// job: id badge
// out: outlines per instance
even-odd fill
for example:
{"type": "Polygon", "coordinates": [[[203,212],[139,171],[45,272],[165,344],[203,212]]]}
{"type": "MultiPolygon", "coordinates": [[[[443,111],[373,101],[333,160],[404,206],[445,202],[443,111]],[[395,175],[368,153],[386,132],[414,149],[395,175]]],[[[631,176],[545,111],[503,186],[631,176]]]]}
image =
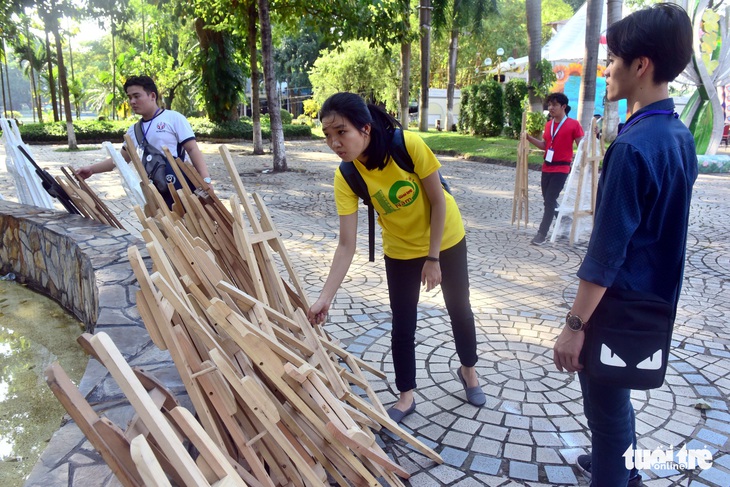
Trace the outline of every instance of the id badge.
{"type": "Polygon", "coordinates": [[[552,163],[554,155],[554,150],[552,149],[548,149],[545,154],[545,161],[548,163],[552,163]]]}

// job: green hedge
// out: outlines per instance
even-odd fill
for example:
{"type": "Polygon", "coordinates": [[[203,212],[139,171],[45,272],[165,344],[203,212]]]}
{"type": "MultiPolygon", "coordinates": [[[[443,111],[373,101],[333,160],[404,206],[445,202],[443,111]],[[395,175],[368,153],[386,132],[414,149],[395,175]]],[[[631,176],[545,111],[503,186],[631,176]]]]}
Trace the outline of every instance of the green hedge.
{"type": "MultiPolygon", "coordinates": [[[[198,139],[240,139],[253,140],[253,127],[251,121],[241,120],[217,124],[203,118],[188,118],[198,139]]],[[[79,143],[89,142],[112,141],[121,141],[132,122],[128,121],[97,121],[77,121],[73,123],[76,138],[79,143]]],[[[67,142],[66,122],[55,122],[41,124],[37,123],[20,125],[19,129],[24,142],[67,142]]],[[[309,126],[303,125],[283,125],[285,138],[311,137],[311,130],[309,126]]],[[[262,137],[268,139],[271,134],[268,126],[262,124],[262,137]]]]}
{"type": "MultiPolygon", "coordinates": [[[[101,140],[121,140],[130,124],[130,121],[78,121],[73,123],[75,133],[78,142],[91,141],[97,142],[101,140]]],[[[51,123],[36,123],[24,124],[19,127],[19,130],[24,142],[67,142],[67,133],[66,122],[53,122],[51,123]]]]}

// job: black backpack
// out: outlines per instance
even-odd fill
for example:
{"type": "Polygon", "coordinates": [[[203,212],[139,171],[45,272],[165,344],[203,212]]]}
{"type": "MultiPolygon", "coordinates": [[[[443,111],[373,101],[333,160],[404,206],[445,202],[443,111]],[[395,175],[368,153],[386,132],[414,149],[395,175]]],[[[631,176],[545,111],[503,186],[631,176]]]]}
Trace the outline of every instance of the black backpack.
{"type": "Polygon", "coordinates": [[[142,161],[148,178],[155,186],[162,196],[169,194],[167,183],[167,171],[168,162],[165,154],[148,142],[142,131],[142,118],[134,126],[135,135],[139,146],[143,150],[142,161]]]}
{"type": "MultiPolygon", "coordinates": [[[[367,185],[353,163],[345,161],[342,161],[339,167],[341,174],[352,190],[363,202],[368,208],[368,213],[369,261],[374,263],[375,232],[374,234],[374,208],[372,204],[367,185]]],[[[410,173],[414,173],[414,163],[407,150],[402,129],[396,128],[393,133],[392,143],[390,149],[390,155],[397,165],[402,169],[410,173]]],[[[447,192],[451,193],[449,186],[439,171],[439,176],[442,186],[447,192]]]]}
{"type": "MultiPolygon", "coordinates": [[[[149,143],[142,131],[142,120],[140,119],[134,126],[135,135],[139,146],[143,149],[142,161],[149,180],[153,183],[170,209],[174,201],[168,187],[168,182],[173,184],[175,189],[182,189],[182,184],[178,179],[164,152],[149,143]]],[[[179,159],[184,161],[185,155],[185,150],[178,145],[179,159]]],[[[193,192],[197,187],[184,175],[183,175],[188,185],[193,192]]]]}

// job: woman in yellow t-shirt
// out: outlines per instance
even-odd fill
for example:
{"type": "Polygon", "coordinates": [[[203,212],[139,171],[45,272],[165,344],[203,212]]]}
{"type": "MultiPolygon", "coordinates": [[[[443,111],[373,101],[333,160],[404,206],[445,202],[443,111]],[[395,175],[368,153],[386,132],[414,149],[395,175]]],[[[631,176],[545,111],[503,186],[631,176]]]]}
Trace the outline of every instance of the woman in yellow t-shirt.
{"type": "MultiPolygon", "coordinates": [[[[456,350],[461,363],[456,373],[465,390],[468,401],[475,406],[482,406],[486,401],[474,367],[477,361],[475,325],[470,303],[465,233],[460,213],[453,197],[442,187],[438,172],[440,163],[419,136],[407,131],[403,133],[407,150],[414,164],[414,173],[401,169],[389,155],[393,132],[401,124],[379,107],[366,104],[360,96],[348,92],[336,94],[327,99],[320,110],[320,118],[328,146],[344,161],[351,161],[366,183],[381,226],[392,319],[392,352],[399,399],[387,412],[396,423],[416,410],[414,394],[416,383],[415,336],[417,320],[417,308],[421,284],[428,291],[441,285],[455,340],[456,350]]],[[[340,221],[339,240],[327,280],[319,298],[309,309],[308,318],[313,323],[323,323],[337,290],[345,277],[353,258],[356,245],[358,196],[353,192],[338,169],[335,174],[335,198],[340,221]]]]}

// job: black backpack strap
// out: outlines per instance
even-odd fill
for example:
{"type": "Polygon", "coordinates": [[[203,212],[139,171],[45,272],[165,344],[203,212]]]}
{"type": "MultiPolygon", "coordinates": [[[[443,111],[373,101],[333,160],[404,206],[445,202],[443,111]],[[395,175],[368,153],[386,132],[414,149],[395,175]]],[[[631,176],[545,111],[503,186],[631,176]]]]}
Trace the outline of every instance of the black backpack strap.
{"type": "Polygon", "coordinates": [[[412,159],[406,148],[404,135],[402,129],[396,128],[393,133],[392,142],[390,148],[390,155],[400,168],[410,173],[414,173],[414,164],[412,159]]]}
{"type": "Polygon", "coordinates": [[[367,185],[361,175],[352,162],[348,162],[342,161],[339,167],[341,174],[352,190],[363,202],[368,207],[368,233],[369,255],[369,261],[374,263],[375,239],[375,231],[374,210],[368,190],[367,185]]]}
{"type": "MultiPolygon", "coordinates": [[[[396,128],[393,133],[392,143],[390,149],[390,154],[393,159],[400,168],[411,173],[415,173],[415,168],[413,160],[408,152],[405,144],[405,140],[402,129],[396,128]]],[[[440,171],[438,173],[440,181],[444,189],[449,193],[451,193],[449,184],[446,181],[440,171]]]]}
{"type": "Polygon", "coordinates": [[[144,141],[144,137],[142,129],[142,119],[139,120],[139,121],[134,124],[134,131],[138,146],[143,146],[144,141]]]}

